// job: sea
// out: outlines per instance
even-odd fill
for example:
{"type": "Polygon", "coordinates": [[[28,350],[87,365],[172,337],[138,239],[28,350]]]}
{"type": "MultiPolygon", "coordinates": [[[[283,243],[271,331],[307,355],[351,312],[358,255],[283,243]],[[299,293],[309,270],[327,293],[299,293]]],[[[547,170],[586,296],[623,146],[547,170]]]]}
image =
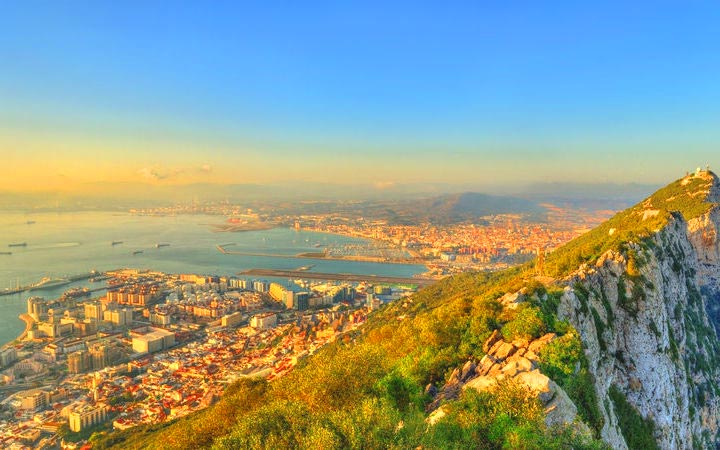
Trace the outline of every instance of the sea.
{"type": "MultiPolygon", "coordinates": [[[[44,277],[63,277],[83,274],[92,270],[103,271],[121,268],[151,269],[171,273],[188,273],[220,275],[233,275],[245,270],[259,268],[293,270],[314,265],[307,270],[328,273],[343,273],[410,277],[425,270],[424,265],[390,264],[355,261],[300,259],[292,256],[305,252],[318,252],[321,247],[368,244],[366,240],[339,235],[281,228],[258,231],[232,232],[216,232],[211,225],[224,223],[225,218],[217,215],[170,215],[162,216],[112,212],[58,212],[46,213],[0,212],[0,252],[13,252],[9,255],[0,254],[0,289],[35,283],[44,277]],[[228,249],[237,252],[270,254],[274,256],[253,256],[221,253],[216,246],[232,244],[228,249]],[[158,248],[155,244],[170,244],[158,248]],[[9,245],[27,243],[20,247],[9,245]]],[[[41,291],[26,292],[0,297],[0,344],[10,342],[22,332],[25,324],[17,317],[26,310],[26,298],[38,295],[52,300],[71,287],[98,288],[101,284],[84,280],[78,282],[41,291]]]]}

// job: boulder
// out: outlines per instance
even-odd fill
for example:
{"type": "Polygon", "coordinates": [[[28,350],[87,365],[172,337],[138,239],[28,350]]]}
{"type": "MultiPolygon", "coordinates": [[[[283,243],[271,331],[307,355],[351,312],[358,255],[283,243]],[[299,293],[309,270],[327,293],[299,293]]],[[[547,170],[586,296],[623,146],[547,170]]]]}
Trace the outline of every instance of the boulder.
{"type": "Polygon", "coordinates": [[[487,373],[490,369],[496,362],[494,359],[486,355],[480,361],[479,365],[476,370],[476,373],[480,375],[486,375],[487,373]]]}
{"type": "Polygon", "coordinates": [[[556,338],[556,333],[549,333],[545,335],[530,343],[528,347],[528,351],[531,351],[535,353],[539,353],[539,352],[543,347],[556,338]]]}
{"type": "Polygon", "coordinates": [[[494,352],[494,356],[499,360],[503,360],[514,354],[517,349],[511,344],[503,342],[503,344],[494,352]]]}
{"type": "Polygon", "coordinates": [[[517,308],[517,305],[525,301],[525,296],[519,292],[513,293],[508,293],[502,296],[499,300],[502,305],[511,309],[517,308]]]}
{"type": "Polygon", "coordinates": [[[463,367],[460,374],[460,381],[462,382],[466,381],[474,376],[476,372],[476,364],[475,364],[471,361],[467,361],[463,367]]]}
{"type": "Polygon", "coordinates": [[[553,395],[552,386],[556,384],[550,380],[547,376],[543,374],[537,369],[531,371],[518,373],[514,379],[526,385],[530,389],[537,393],[539,398],[543,404],[547,404],[552,399],[553,395]]]}
{"type": "Polygon", "coordinates": [[[533,362],[535,362],[539,361],[539,356],[534,352],[529,350],[523,354],[523,357],[533,362]]]}
{"type": "Polygon", "coordinates": [[[496,385],[498,380],[496,377],[490,376],[479,376],[474,379],[469,381],[464,387],[464,389],[473,388],[481,392],[486,390],[496,385]]]}
{"type": "Polygon", "coordinates": [[[494,330],[490,336],[485,342],[483,345],[483,352],[488,353],[491,348],[492,348],[494,344],[503,339],[502,335],[499,330],[494,330]]]}
{"type": "Polygon", "coordinates": [[[505,342],[502,340],[498,340],[490,347],[487,353],[489,355],[494,355],[497,351],[505,342]]]}

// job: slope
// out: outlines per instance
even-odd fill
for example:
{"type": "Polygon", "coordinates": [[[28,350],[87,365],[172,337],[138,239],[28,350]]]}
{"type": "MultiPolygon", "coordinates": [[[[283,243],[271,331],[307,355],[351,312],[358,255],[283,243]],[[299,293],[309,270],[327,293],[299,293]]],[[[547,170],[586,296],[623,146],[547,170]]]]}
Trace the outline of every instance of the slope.
{"type": "Polygon", "coordinates": [[[709,315],[718,292],[716,281],[720,272],[718,234],[718,179],[713,173],[702,172],[679,180],[547,257],[546,269],[556,278],[545,286],[535,281],[533,263],[496,274],[466,274],[450,278],[377,312],[361,331],[321,350],[288,376],[269,384],[261,380],[244,380],[230,387],[221,400],[211,408],[175,422],[94,437],[95,447],[142,448],[456,448],[594,448],[709,447],[718,443],[718,340],[709,315]]]}

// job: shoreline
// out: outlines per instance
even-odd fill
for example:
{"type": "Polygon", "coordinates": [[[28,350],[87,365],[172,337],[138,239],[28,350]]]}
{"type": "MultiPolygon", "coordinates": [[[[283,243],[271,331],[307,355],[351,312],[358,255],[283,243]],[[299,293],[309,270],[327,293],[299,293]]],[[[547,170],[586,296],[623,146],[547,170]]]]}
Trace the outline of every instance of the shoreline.
{"type": "Polygon", "coordinates": [[[9,347],[13,342],[17,341],[21,341],[25,339],[28,333],[32,328],[35,322],[35,321],[31,316],[26,313],[21,313],[23,314],[18,315],[19,320],[23,321],[25,323],[25,327],[18,337],[2,345],[2,349],[9,347]]]}

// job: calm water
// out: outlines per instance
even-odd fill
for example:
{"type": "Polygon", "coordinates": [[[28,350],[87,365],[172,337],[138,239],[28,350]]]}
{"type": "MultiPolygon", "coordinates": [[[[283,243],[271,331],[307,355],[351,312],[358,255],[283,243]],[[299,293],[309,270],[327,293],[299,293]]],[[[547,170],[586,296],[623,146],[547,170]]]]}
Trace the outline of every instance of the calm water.
{"type": "MultiPolygon", "coordinates": [[[[173,273],[187,272],[204,274],[231,275],[250,268],[294,269],[311,264],[316,264],[311,270],[319,272],[371,274],[406,277],[424,271],[423,266],[341,261],[327,261],[290,258],[297,253],[318,251],[317,245],[361,243],[361,239],[328,234],[299,231],[283,228],[261,231],[233,233],[218,233],[211,231],[209,224],[222,222],[224,218],[217,216],[179,216],[153,217],[116,213],[92,212],[31,214],[1,212],[0,217],[0,251],[12,251],[12,255],[0,255],[0,288],[35,282],[44,276],[54,277],[79,274],[95,269],[100,271],[123,267],[144,268],[173,273]],[[289,258],[224,255],[217,251],[216,244],[236,243],[227,250],[289,255],[289,258]],[[8,248],[8,244],[26,242],[28,246],[8,248]],[[155,248],[155,243],[168,243],[169,247],[155,248]],[[134,250],[143,250],[143,254],[133,255],[134,250]],[[113,247],[111,241],[124,241],[113,247]]],[[[15,338],[25,328],[18,315],[27,310],[25,301],[31,294],[54,298],[72,286],[93,286],[87,281],[50,290],[0,297],[0,344],[15,338]]]]}

